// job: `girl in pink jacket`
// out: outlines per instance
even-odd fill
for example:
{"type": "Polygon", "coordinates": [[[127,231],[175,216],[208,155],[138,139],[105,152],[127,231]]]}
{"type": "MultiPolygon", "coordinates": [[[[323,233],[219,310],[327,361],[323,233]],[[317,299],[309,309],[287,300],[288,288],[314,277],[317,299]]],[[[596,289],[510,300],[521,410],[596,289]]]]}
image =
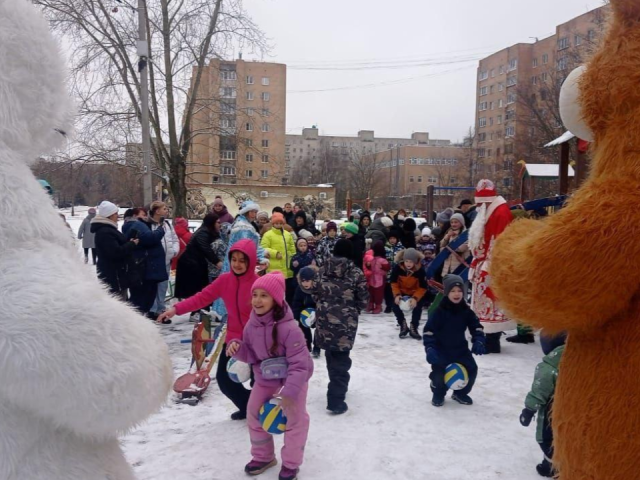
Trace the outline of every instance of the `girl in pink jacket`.
{"type": "Polygon", "coordinates": [[[369,305],[367,311],[374,314],[378,314],[382,312],[382,303],[384,299],[384,293],[387,277],[387,272],[392,268],[386,258],[386,252],[382,241],[378,241],[373,244],[373,248],[366,253],[364,259],[364,271],[370,296],[369,305]]]}
{"type": "Polygon", "coordinates": [[[306,410],[308,382],[313,372],[313,363],[306,345],[305,338],[285,300],[285,279],[281,272],[274,272],[257,279],[252,288],[252,313],[241,340],[235,339],[229,343],[227,354],[252,365],[255,381],[248,404],[248,424],[250,436],[252,460],[245,467],[245,472],[251,475],[258,475],[277,464],[275,453],[273,437],[262,428],[259,418],[259,411],[262,405],[272,398],[279,398],[287,421],[279,480],[294,480],[303,461],[303,455],[309,428],[309,416],[306,410]],[[265,360],[278,361],[277,374],[272,367],[265,378],[262,364],[265,360]]]}
{"type": "Polygon", "coordinates": [[[259,278],[255,272],[257,261],[257,248],[255,243],[247,238],[234,243],[229,252],[229,260],[231,271],[223,274],[197,294],[178,303],[173,307],[158,317],[158,322],[171,317],[197,311],[202,308],[210,306],[215,300],[222,298],[228,313],[226,343],[220,355],[216,376],[217,383],[222,393],[234,403],[239,410],[231,415],[231,420],[240,420],[246,418],[250,392],[241,384],[233,382],[229,377],[226,370],[229,359],[225,352],[226,346],[234,340],[240,340],[251,315],[251,288],[254,282],[259,278]]]}

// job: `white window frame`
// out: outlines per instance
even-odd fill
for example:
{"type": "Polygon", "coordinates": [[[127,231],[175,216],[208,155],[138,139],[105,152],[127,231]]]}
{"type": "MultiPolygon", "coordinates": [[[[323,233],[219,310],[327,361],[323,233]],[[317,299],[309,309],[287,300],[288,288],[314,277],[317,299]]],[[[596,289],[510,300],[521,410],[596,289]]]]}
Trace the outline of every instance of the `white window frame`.
{"type": "Polygon", "coordinates": [[[327,193],[325,192],[320,192],[319,195],[318,195],[320,199],[326,199],[327,197],[327,193]]]}
{"type": "Polygon", "coordinates": [[[254,100],[254,92],[252,91],[247,91],[246,94],[246,100],[250,101],[254,100]]]}
{"type": "Polygon", "coordinates": [[[487,70],[479,72],[479,81],[483,81],[489,78],[489,72],[487,70]]]}
{"type": "Polygon", "coordinates": [[[220,78],[223,80],[237,80],[237,73],[236,71],[224,70],[220,70],[220,78]]]}
{"type": "Polygon", "coordinates": [[[569,48],[570,46],[570,38],[571,37],[567,36],[558,39],[558,51],[564,50],[569,48]]]}
{"type": "Polygon", "coordinates": [[[489,90],[488,86],[484,86],[480,88],[479,92],[479,96],[484,96],[488,95],[489,90]]]}
{"type": "Polygon", "coordinates": [[[248,178],[253,178],[253,171],[251,170],[245,170],[245,177],[248,178]]]}
{"type": "Polygon", "coordinates": [[[261,82],[263,86],[268,86],[270,85],[270,81],[269,77],[262,77],[262,82],[261,82]]]}
{"type": "Polygon", "coordinates": [[[261,191],[260,194],[260,198],[268,198],[269,196],[269,195],[268,191],[261,191]]]}
{"type": "Polygon", "coordinates": [[[263,154],[262,156],[261,163],[265,164],[269,163],[269,155],[267,154],[263,154]]]}
{"type": "Polygon", "coordinates": [[[252,123],[248,122],[247,122],[245,126],[245,130],[250,132],[253,131],[253,127],[252,123]]]}
{"type": "Polygon", "coordinates": [[[517,70],[518,64],[518,59],[516,58],[514,59],[510,59],[509,61],[509,65],[508,70],[509,72],[517,70]]]}
{"type": "Polygon", "coordinates": [[[231,166],[223,166],[219,169],[221,170],[221,175],[228,176],[235,176],[236,174],[236,168],[231,166]]]}
{"type": "Polygon", "coordinates": [[[269,140],[267,139],[262,139],[262,147],[265,148],[269,148],[269,140]]]}
{"type": "Polygon", "coordinates": [[[516,134],[515,126],[507,126],[505,130],[505,137],[508,138],[514,137],[516,134]]]}
{"type": "Polygon", "coordinates": [[[261,96],[262,101],[266,101],[264,102],[270,101],[270,93],[268,92],[263,92],[262,91],[261,96]]]}
{"type": "Polygon", "coordinates": [[[235,160],[236,158],[236,152],[232,150],[224,150],[220,152],[220,158],[223,160],[235,160]]]}
{"type": "Polygon", "coordinates": [[[261,170],[261,178],[268,178],[268,175],[269,171],[267,170],[261,170]]]}
{"type": "Polygon", "coordinates": [[[254,83],[254,77],[251,75],[247,75],[246,78],[246,84],[249,85],[253,85],[254,83]]]}
{"type": "Polygon", "coordinates": [[[479,120],[479,128],[483,128],[486,127],[487,123],[487,121],[486,117],[480,117],[479,120]]]}
{"type": "Polygon", "coordinates": [[[270,132],[270,127],[268,123],[263,123],[261,129],[264,133],[270,132]]]}
{"type": "Polygon", "coordinates": [[[248,163],[253,163],[253,154],[246,154],[245,157],[245,162],[248,163]]]}

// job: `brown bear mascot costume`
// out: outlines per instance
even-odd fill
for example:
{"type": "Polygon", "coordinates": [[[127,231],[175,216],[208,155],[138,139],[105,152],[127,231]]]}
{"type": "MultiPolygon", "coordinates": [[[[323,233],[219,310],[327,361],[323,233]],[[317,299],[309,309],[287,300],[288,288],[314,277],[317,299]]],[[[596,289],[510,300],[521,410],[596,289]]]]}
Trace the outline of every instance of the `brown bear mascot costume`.
{"type": "Polygon", "coordinates": [[[640,0],[611,0],[612,19],[608,34],[579,81],[581,116],[593,136],[592,167],[589,178],[564,209],[544,221],[522,220],[514,222],[496,242],[491,270],[493,286],[502,306],[513,318],[551,332],[568,331],[568,344],[561,363],[552,416],[555,440],[554,464],[561,480],[623,480],[640,479],[640,300],[640,133],[640,0]]]}

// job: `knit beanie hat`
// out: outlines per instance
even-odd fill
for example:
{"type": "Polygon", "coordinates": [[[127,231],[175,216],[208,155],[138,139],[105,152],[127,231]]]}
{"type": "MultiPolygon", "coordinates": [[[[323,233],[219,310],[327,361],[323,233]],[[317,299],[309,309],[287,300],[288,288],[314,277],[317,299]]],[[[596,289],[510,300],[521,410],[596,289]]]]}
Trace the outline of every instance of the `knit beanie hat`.
{"type": "Polygon", "coordinates": [[[353,248],[352,244],[349,240],[341,239],[336,242],[333,253],[334,257],[341,257],[346,258],[352,260],[353,258],[353,248]]]}
{"type": "Polygon", "coordinates": [[[457,275],[449,274],[444,277],[443,283],[444,291],[444,295],[447,296],[451,291],[455,287],[460,287],[462,290],[465,297],[467,293],[466,286],[462,278],[457,275]]]}
{"type": "Polygon", "coordinates": [[[307,266],[307,267],[302,268],[299,273],[299,277],[300,281],[306,281],[313,280],[315,276],[316,272],[312,267],[307,266]]]}
{"type": "Polygon", "coordinates": [[[327,232],[333,230],[337,232],[338,228],[336,223],[332,221],[329,221],[327,225],[327,232]]]}
{"type": "Polygon", "coordinates": [[[96,213],[96,208],[92,207],[88,209],[88,214],[96,214],[97,212],[96,213]]]}
{"type": "Polygon", "coordinates": [[[406,232],[414,232],[417,228],[415,220],[412,218],[407,218],[404,223],[402,229],[406,232]]]}
{"type": "Polygon", "coordinates": [[[393,220],[390,218],[385,216],[380,219],[383,226],[387,228],[391,228],[393,225],[393,220]]]}
{"type": "Polygon", "coordinates": [[[256,203],[250,200],[246,201],[241,204],[241,208],[238,213],[240,214],[238,215],[245,215],[249,212],[252,211],[256,211],[256,212],[260,211],[260,206],[256,203]]]}
{"type": "Polygon", "coordinates": [[[417,250],[413,248],[409,248],[404,251],[404,260],[407,260],[417,264],[418,263],[420,259],[420,255],[418,251],[417,250]]]}
{"type": "Polygon", "coordinates": [[[358,234],[359,230],[358,226],[354,223],[346,223],[345,226],[345,230],[350,233],[354,235],[358,234]]]}
{"type": "Polygon", "coordinates": [[[118,213],[118,207],[114,204],[110,202],[105,200],[106,201],[101,202],[99,206],[98,207],[98,215],[105,218],[110,216],[116,213],[118,213]]]}
{"type": "MultiPolygon", "coordinates": [[[[279,213],[273,213],[271,217],[271,222],[272,224],[277,222],[284,223],[285,223],[285,220],[283,214],[279,213]]],[[[263,213],[264,213],[268,216],[267,212],[261,212],[258,214],[258,218],[260,218],[260,214],[263,213]]]]}
{"type": "Polygon", "coordinates": [[[298,232],[298,236],[306,240],[313,238],[313,234],[305,229],[303,229],[298,232]]]}
{"type": "Polygon", "coordinates": [[[389,239],[393,237],[399,240],[402,238],[402,235],[400,231],[394,228],[392,228],[389,233],[387,237],[389,239]]]}
{"type": "Polygon", "coordinates": [[[267,211],[259,211],[257,215],[257,219],[262,219],[267,220],[269,219],[269,215],[267,211]]]}
{"type": "Polygon", "coordinates": [[[214,206],[218,205],[220,206],[224,206],[224,202],[222,198],[220,196],[216,196],[213,203],[214,206]]]}
{"type": "Polygon", "coordinates": [[[441,212],[437,214],[436,221],[439,223],[447,223],[450,221],[451,217],[454,213],[454,211],[452,208],[448,208],[441,212]]]}
{"type": "Polygon", "coordinates": [[[455,213],[455,214],[451,216],[450,221],[456,219],[454,220],[458,220],[461,224],[462,226],[462,230],[466,230],[465,223],[465,219],[463,215],[459,213],[455,213]]]}
{"type": "Polygon", "coordinates": [[[279,306],[283,306],[285,299],[285,279],[282,273],[278,271],[274,271],[263,276],[254,282],[252,288],[252,292],[258,289],[261,289],[267,292],[279,306]]]}
{"type": "Polygon", "coordinates": [[[421,235],[424,236],[430,236],[432,232],[430,228],[426,227],[425,226],[422,230],[421,235]]]}
{"type": "Polygon", "coordinates": [[[297,239],[296,244],[296,248],[298,248],[298,244],[301,242],[304,242],[308,247],[308,243],[306,238],[301,237],[297,239]]]}

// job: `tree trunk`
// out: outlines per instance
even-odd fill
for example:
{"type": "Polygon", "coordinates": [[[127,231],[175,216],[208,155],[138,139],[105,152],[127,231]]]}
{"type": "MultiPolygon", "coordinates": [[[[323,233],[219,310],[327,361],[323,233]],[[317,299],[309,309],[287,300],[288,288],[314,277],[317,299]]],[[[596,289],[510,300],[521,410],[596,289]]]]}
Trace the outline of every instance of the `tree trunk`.
{"type": "Polygon", "coordinates": [[[186,166],[185,159],[180,155],[172,155],[170,159],[169,172],[169,189],[173,206],[173,217],[181,217],[188,218],[187,197],[187,189],[185,181],[186,175],[186,166]]]}

